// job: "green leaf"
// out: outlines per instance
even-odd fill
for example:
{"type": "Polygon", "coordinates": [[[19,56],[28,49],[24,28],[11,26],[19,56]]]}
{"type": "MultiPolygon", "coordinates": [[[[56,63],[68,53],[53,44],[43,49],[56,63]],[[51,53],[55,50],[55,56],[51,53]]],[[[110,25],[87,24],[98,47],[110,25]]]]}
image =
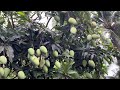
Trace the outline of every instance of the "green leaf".
{"type": "Polygon", "coordinates": [[[3,17],[0,17],[0,24],[3,24],[5,21],[3,17]]]}
{"type": "Polygon", "coordinates": [[[21,16],[25,16],[25,13],[23,11],[20,11],[16,13],[19,14],[21,16]]]}
{"type": "Polygon", "coordinates": [[[68,61],[64,62],[63,60],[62,65],[63,72],[67,74],[70,69],[71,69],[73,64],[74,64],[73,61],[70,61],[66,62],[68,61]]]}
{"type": "Polygon", "coordinates": [[[4,46],[0,46],[0,53],[4,50],[4,46]]]}
{"type": "Polygon", "coordinates": [[[79,79],[80,77],[80,75],[76,72],[77,73],[69,74],[69,76],[73,79],[79,79]]]}
{"type": "Polygon", "coordinates": [[[14,55],[14,51],[12,47],[10,46],[6,46],[5,49],[6,49],[6,53],[9,58],[10,62],[13,62],[14,55]]]}
{"type": "Polygon", "coordinates": [[[77,72],[73,70],[69,70],[68,73],[69,74],[73,74],[77,73],[77,72]]]}
{"type": "Polygon", "coordinates": [[[20,19],[25,21],[23,22],[27,21],[30,22],[30,20],[26,14],[22,11],[20,11],[16,13],[20,16],[17,17],[22,18],[20,19]]]}

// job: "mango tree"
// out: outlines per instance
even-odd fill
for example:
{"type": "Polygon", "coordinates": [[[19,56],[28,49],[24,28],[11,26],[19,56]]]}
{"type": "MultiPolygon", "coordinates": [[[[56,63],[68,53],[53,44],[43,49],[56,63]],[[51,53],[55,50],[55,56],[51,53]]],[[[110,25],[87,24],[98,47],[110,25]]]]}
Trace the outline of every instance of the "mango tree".
{"type": "Polygon", "coordinates": [[[1,11],[1,22],[0,43],[1,41],[0,48],[0,56],[1,54],[0,60],[1,64],[0,68],[0,72],[1,78],[14,79],[103,79],[105,78],[105,74],[107,74],[107,65],[105,64],[109,64],[113,61],[113,57],[117,56],[118,51],[114,46],[111,40],[111,39],[105,37],[104,32],[107,29],[103,26],[102,26],[100,22],[92,16],[94,12],[88,11],[46,11],[45,14],[47,18],[48,16],[48,22],[45,24],[39,22],[42,18],[41,13],[42,15],[43,11],[1,11]],[[52,29],[48,29],[48,25],[53,18],[55,22],[55,24],[52,29]],[[36,18],[34,20],[33,18],[36,14],[36,18]],[[7,75],[5,74],[6,72],[7,70],[7,75]],[[4,68],[9,68],[7,69],[4,68]]]}

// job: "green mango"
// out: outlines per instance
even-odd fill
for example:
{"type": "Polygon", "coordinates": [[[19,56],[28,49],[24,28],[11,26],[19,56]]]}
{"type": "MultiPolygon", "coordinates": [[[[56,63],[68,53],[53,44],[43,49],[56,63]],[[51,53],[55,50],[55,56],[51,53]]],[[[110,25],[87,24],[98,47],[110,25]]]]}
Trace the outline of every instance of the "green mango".
{"type": "Polygon", "coordinates": [[[93,60],[89,60],[88,62],[89,66],[93,67],[94,68],[95,68],[95,64],[93,60]]]}
{"type": "Polygon", "coordinates": [[[39,65],[39,60],[36,56],[35,58],[31,60],[34,65],[37,66],[39,65]]]}
{"type": "Polygon", "coordinates": [[[72,34],[76,34],[77,32],[77,30],[73,25],[70,30],[70,31],[72,34]]]}
{"type": "Polygon", "coordinates": [[[42,58],[39,65],[41,69],[44,65],[45,63],[45,62],[44,58],[43,60],[42,58]]]}
{"type": "Polygon", "coordinates": [[[44,46],[40,46],[41,53],[42,52],[46,54],[48,52],[46,47],[44,46]]]}
{"type": "Polygon", "coordinates": [[[95,27],[97,26],[97,23],[94,21],[92,21],[91,24],[94,28],[95,27]]]}
{"type": "Polygon", "coordinates": [[[0,69],[0,76],[4,76],[4,70],[1,66],[0,69]]]}
{"type": "Polygon", "coordinates": [[[74,53],[75,54],[73,50],[70,50],[69,53],[71,57],[74,57],[74,53]]]}
{"type": "Polygon", "coordinates": [[[77,25],[77,21],[73,18],[71,16],[68,20],[69,23],[75,25],[77,25]]]}
{"type": "Polygon", "coordinates": [[[85,68],[87,64],[87,62],[88,61],[84,60],[83,59],[82,64],[85,68]]]}
{"type": "Polygon", "coordinates": [[[87,78],[92,79],[92,75],[89,73],[87,73],[85,74],[87,78]]]}
{"type": "Polygon", "coordinates": [[[4,68],[4,76],[5,78],[9,75],[10,71],[10,69],[8,68],[4,68]]]}
{"type": "Polygon", "coordinates": [[[56,57],[58,57],[58,53],[55,49],[55,51],[53,51],[53,55],[56,57]]]}
{"type": "Polygon", "coordinates": [[[48,73],[48,69],[46,65],[43,66],[43,71],[46,73],[48,73]]]}
{"type": "Polygon", "coordinates": [[[88,35],[87,38],[88,41],[92,40],[92,36],[90,35],[88,35]]]}
{"type": "Polygon", "coordinates": [[[37,49],[36,52],[37,56],[40,56],[41,54],[41,53],[40,49],[37,49]]]}
{"type": "Polygon", "coordinates": [[[56,60],[55,65],[57,68],[61,68],[61,65],[59,61],[57,61],[56,60]]]}
{"type": "Polygon", "coordinates": [[[94,34],[92,34],[92,38],[95,39],[99,39],[100,37],[100,35],[94,34]]]}
{"type": "Polygon", "coordinates": [[[26,77],[25,73],[23,71],[19,71],[18,74],[18,78],[21,79],[25,79],[26,77]]]}
{"type": "Polygon", "coordinates": [[[55,17],[54,15],[54,19],[58,22],[60,21],[60,17],[56,15],[55,17]]]}
{"type": "Polygon", "coordinates": [[[7,58],[4,56],[0,56],[0,61],[2,64],[6,64],[7,62],[7,58]]]}
{"type": "Polygon", "coordinates": [[[48,60],[46,60],[45,63],[47,67],[50,67],[50,61],[48,60]]]}
{"type": "Polygon", "coordinates": [[[31,55],[31,56],[35,54],[35,50],[33,48],[29,48],[28,51],[29,55],[31,55]]]}

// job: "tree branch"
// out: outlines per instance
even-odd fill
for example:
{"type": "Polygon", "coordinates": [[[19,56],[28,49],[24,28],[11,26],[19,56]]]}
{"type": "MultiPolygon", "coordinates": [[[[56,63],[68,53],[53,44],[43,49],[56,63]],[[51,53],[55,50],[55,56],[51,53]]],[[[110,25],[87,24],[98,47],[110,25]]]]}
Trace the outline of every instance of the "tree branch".
{"type": "Polygon", "coordinates": [[[50,17],[46,25],[46,27],[47,27],[49,23],[52,18],[53,17],[50,17]]]}
{"type": "Polygon", "coordinates": [[[113,44],[118,48],[119,51],[120,49],[120,39],[111,29],[111,35],[113,44]]]}
{"type": "Polygon", "coordinates": [[[117,12],[118,11],[114,11],[111,16],[111,24],[113,21],[114,17],[117,12]]]}
{"type": "Polygon", "coordinates": [[[12,27],[14,30],[15,27],[13,19],[13,18],[12,14],[13,16],[12,11],[10,14],[12,27]]]}

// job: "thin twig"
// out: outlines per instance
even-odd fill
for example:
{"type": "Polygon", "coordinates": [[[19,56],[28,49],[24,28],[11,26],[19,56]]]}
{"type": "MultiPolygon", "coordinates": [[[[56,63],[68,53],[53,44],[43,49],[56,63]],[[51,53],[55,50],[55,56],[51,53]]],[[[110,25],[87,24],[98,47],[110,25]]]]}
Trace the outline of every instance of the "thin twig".
{"type": "Polygon", "coordinates": [[[32,17],[37,13],[34,12],[30,18],[34,18],[32,17]]]}
{"type": "Polygon", "coordinates": [[[47,27],[49,23],[52,18],[53,17],[50,17],[46,25],[46,27],[47,27]]]}
{"type": "Polygon", "coordinates": [[[37,17],[32,21],[36,21],[39,17],[37,17]]]}
{"type": "Polygon", "coordinates": [[[111,24],[113,21],[114,17],[117,12],[118,11],[114,11],[111,16],[111,24]]]}
{"type": "Polygon", "coordinates": [[[55,28],[56,24],[55,26],[53,26],[51,30],[55,28]]]}
{"type": "Polygon", "coordinates": [[[15,25],[14,24],[12,13],[12,11],[10,14],[12,27],[14,30],[15,25]]]}

